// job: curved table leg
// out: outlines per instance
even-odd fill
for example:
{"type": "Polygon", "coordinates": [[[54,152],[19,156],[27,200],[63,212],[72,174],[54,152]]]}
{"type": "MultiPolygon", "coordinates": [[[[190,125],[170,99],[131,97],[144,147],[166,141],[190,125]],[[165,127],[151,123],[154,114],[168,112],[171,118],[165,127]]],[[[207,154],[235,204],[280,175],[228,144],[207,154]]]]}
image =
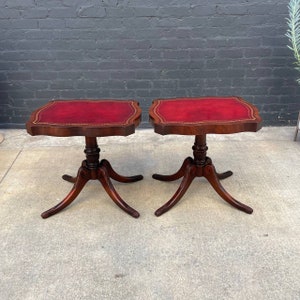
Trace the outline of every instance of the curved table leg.
{"type": "Polygon", "coordinates": [[[216,172],[216,174],[218,178],[218,179],[223,180],[221,179],[225,179],[233,175],[233,172],[231,171],[225,171],[227,172],[219,173],[216,172]]]}
{"type": "Polygon", "coordinates": [[[170,200],[161,207],[155,211],[155,216],[159,216],[163,214],[173,207],[183,196],[187,190],[193,180],[196,176],[196,167],[193,165],[188,165],[185,170],[185,174],[184,175],[181,183],[179,187],[175,193],[170,200]]]}
{"type": "MultiPolygon", "coordinates": [[[[57,213],[62,210],[70,204],[71,204],[79,194],[89,179],[89,175],[86,169],[82,167],[81,167],[78,172],[76,179],[72,188],[68,195],[59,203],[53,207],[46,211],[41,214],[42,218],[47,218],[57,213]]],[[[74,177],[69,176],[72,178],[74,177]]]]}
{"type": "Polygon", "coordinates": [[[99,180],[110,197],[120,208],[130,215],[135,218],[139,218],[140,214],[126,203],[120,196],[115,189],[109,177],[108,171],[107,171],[105,167],[103,167],[98,170],[98,180],[99,180]]]}
{"type": "Polygon", "coordinates": [[[108,160],[104,159],[103,159],[100,164],[101,165],[106,169],[109,176],[110,177],[115,180],[120,182],[125,183],[135,182],[143,179],[143,177],[142,175],[128,176],[122,176],[115,172],[108,160]]]}
{"type": "Polygon", "coordinates": [[[209,164],[204,167],[203,175],[210,183],[218,194],[227,202],[234,207],[249,214],[253,213],[253,209],[242,203],[236,200],[224,189],[219,180],[219,178],[214,166],[209,164]]]}
{"type": "Polygon", "coordinates": [[[178,179],[184,176],[186,171],[187,167],[193,163],[193,159],[191,157],[187,157],[184,161],[182,165],[179,170],[175,173],[171,175],[167,175],[153,174],[152,177],[153,178],[157,180],[164,181],[173,181],[178,179]]]}
{"type": "Polygon", "coordinates": [[[71,183],[75,183],[76,181],[76,177],[71,176],[66,174],[65,173],[62,177],[62,179],[66,181],[71,183]]]}

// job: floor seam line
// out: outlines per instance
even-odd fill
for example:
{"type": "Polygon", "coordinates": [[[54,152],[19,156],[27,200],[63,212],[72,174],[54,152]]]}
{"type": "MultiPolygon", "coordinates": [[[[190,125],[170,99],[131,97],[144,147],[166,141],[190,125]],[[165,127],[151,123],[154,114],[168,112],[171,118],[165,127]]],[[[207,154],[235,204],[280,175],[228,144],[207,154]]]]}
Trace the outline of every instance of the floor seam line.
{"type": "Polygon", "coordinates": [[[3,182],[9,172],[12,168],[16,161],[19,157],[23,150],[22,148],[18,153],[13,161],[6,172],[4,174],[0,181],[0,184],[3,182]]]}

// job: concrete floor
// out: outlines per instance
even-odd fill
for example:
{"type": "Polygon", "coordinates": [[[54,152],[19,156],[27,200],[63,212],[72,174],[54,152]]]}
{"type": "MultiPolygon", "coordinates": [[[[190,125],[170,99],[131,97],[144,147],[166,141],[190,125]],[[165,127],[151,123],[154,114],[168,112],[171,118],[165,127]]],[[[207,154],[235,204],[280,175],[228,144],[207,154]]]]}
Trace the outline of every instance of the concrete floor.
{"type": "Polygon", "coordinates": [[[150,130],[139,130],[133,135],[126,137],[107,137],[98,139],[102,158],[108,159],[116,171],[125,175],[144,174],[144,180],[130,184],[114,183],[117,190],[128,203],[140,212],[141,216],[138,220],[128,216],[113,203],[98,182],[90,182],[74,202],[62,212],[45,220],[40,217],[40,213],[56,204],[69,192],[71,185],[60,178],[63,173],[75,174],[83,158],[84,137],[62,138],[39,136],[31,137],[23,130],[0,130],[5,137],[0,147],[0,299],[8,300],[27,299],[141,299],[186,300],[217,299],[300,299],[300,141],[293,142],[295,127],[268,127],[258,132],[208,136],[208,154],[213,160],[218,171],[232,170],[235,174],[221,183],[238,200],[252,207],[255,212],[250,216],[231,207],[219,197],[204,178],[195,180],[181,201],[167,213],[158,218],[152,213],[170,198],[179,185],[179,181],[169,183],[156,181],[151,178],[152,173],[173,173],[179,168],[184,158],[193,154],[191,148],[195,138],[191,136],[161,136],[150,130]]]}

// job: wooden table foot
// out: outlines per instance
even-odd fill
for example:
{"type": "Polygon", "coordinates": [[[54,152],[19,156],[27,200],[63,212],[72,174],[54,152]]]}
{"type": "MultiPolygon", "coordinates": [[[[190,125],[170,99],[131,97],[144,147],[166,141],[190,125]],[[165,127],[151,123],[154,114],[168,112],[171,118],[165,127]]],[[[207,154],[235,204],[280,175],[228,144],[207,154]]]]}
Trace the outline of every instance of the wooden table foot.
{"type": "Polygon", "coordinates": [[[187,166],[192,164],[193,160],[191,157],[189,157],[185,159],[182,165],[179,170],[175,173],[171,175],[167,175],[153,174],[152,177],[153,178],[157,180],[164,181],[173,181],[178,179],[184,176],[185,175],[187,166]]]}
{"type": "Polygon", "coordinates": [[[98,171],[98,178],[107,193],[110,197],[115,203],[117,205],[123,210],[130,215],[135,218],[138,218],[140,215],[137,211],[128,205],[120,196],[115,189],[111,181],[109,176],[108,171],[105,167],[100,167],[98,171]]]}
{"type": "Polygon", "coordinates": [[[186,158],[178,171],[171,175],[164,175],[154,174],[152,178],[163,181],[172,181],[183,177],[180,185],[178,189],[169,201],[155,211],[155,216],[160,216],[172,208],[183,196],[189,187],[194,178],[199,177],[205,177],[219,195],[228,203],[234,207],[246,213],[250,214],[254,211],[252,208],[234,199],[224,188],[219,181],[226,178],[234,174],[230,171],[222,173],[217,173],[213,164],[210,158],[206,156],[207,149],[205,136],[196,136],[195,143],[193,147],[194,159],[190,157],[186,158]]]}
{"type": "Polygon", "coordinates": [[[79,194],[89,179],[89,174],[88,170],[81,167],[79,170],[73,186],[71,190],[67,196],[59,203],[53,207],[46,211],[41,214],[42,218],[47,218],[59,212],[72,203],[79,194]]]}
{"type": "Polygon", "coordinates": [[[196,170],[194,165],[193,164],[189,164],[187,165],[186,166],[185,173],[179,187],[171,199],[161,207],[155,211],[155,216],[159,216],[166,212],[179,202],[179,201],[183,196],[196,176],[196,170]]]}
{"type": "Polygon", "coordinates": [[[203,171],[203,175],[209,182],[218,194],[227,202],[231,205],[240,210],[245,212],[246,213],[251,214],[253,211],[253,209],[242,203],[233,198],[224,188],[221,184],[217,173],[213,164],[210,164],[205,166],[203,171]]]}
{"type": "Polygon", "coordinates": [[[125,183],[129,183],[138,181],[143,179],[143,177],[142,175],[126,176],[119,175],[119,174],[115,172],[108,160],[103,159],[100,164],[102,166],[107,170],[108,176],[115,180],[119,182],[125,183]]]}

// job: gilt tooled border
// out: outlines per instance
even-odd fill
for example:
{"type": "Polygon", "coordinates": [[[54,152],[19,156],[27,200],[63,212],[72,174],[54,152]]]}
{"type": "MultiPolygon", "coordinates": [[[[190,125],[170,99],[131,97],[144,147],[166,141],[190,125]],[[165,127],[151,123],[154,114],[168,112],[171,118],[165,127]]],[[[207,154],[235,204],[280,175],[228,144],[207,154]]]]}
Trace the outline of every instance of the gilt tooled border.
{"type": "MultiPolygon", "coordinates": [[[[189,121],[185,122],[179,121],[168,121],[160,114],[158,110],[161,103],[165,101],[173,101],[177,99],[163,99],[165,100],[160,99],[156,100],[157,102],[153,109],[155,116],[159,119],[160,123],[165,124],[175,124],[188,125],[193,124],[214,123],[238,123],[244,121],[254,121],[258,119],[255,116],[255,111],[251,104],[248,103],[244,100],[238,97],[229,97],[227,98],[221,98],[224,99],[234,99],[241,103],[243,103],[248,111],[248,115],[250,115],[250,118],[237,119],[231,120],[213,120],[193,121],[189,121]]],[[[205,99],[205,97],[201,98],[187,98],[187,100],[205,99]]],[[[217,97],[215,97],[216,99],[217,101],[217,97]]]]}
{"type": "MultiPolygon", "coordinates": [[[[58,103],[73,102],[75,102],[73,100],[67,101],[69,100],[54,100],[45,105],[36,112],[35,117],[35,118],[32,123],[36,125],[44,125],[65,126],[81,126],[100,127],[111,126],[120,125],[118,126],[125,125],[130,125],[135,118],[138,110],[139,109],[135,106],[138,105],[136,101],[127,101],[107,100],[110,102],[125,102],[129,104],[131,109],[131,114],[125,122],[105,123],[92,124],[88,123],[65,123],[59,122],[61,123],[53,122],[41,122],[40,120],[41,116],[40,118],[41,113],[50,107],[58,103]]],[[[80,100],[83,102],[105,102],[107,101],[91,100],[80,100]]]]}

